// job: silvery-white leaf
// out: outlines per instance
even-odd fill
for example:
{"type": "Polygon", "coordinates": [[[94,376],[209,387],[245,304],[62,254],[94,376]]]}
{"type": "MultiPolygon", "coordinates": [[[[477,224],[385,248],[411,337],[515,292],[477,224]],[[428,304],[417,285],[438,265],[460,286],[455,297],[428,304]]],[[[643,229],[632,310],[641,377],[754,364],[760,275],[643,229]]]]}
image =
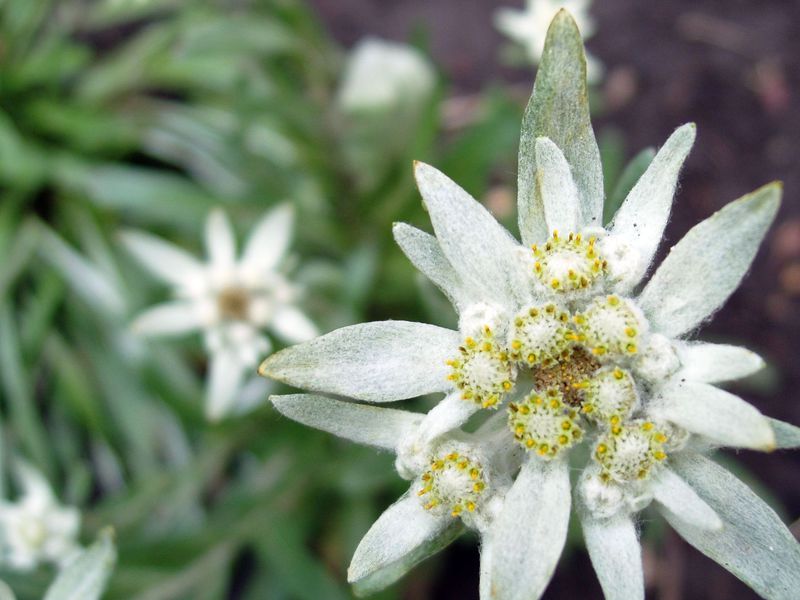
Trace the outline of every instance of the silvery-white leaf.
{"type": "Polygon", "coordinates": [[[0,600],[17,600],[11,589],[4,581],[0,581],[0,600]]]}
{"type": "Polygon", "coordinates": [[[560,149],[549,138],[541,137],[536,140],[535,150],[537,171],[536,178],[537,193],[541,197],[544,208],[544,213],[549,235],[555,231],[559,231],[564,234],[579,231],[580,207],[580,198],[571,174],[569,165],[560,149]]]}
{"type": "Polygon", "coordinates": [[[681,370],[676,376],[688,380],[709,383],[725,382],[749,376],[764,367],[764,361],[755,353],[742,347],[724,344],[678,342],[675,346],[682,366],[681,370]]]}
{"type": "Polygon", "coordinates": [[[659,392],[659,397],[653,401],[648,410],[653,418],[667,420],[691,432],[705,437],[723,446],[747,448],[768,451],[775,448],[775,437],[768,421],[760,412],[747,402],[730,393],[707,384],[688,381],[684,382],[674,381],[659,392]]]}
{"type": "Polygon", "coordinates": [[[565,543],[571,502],[568,466],[564,460],[545,461],[532,457],[522,466],[516,480],[506,496],[502,511],[488,532],[492,541],[491,596],[505,600],[532,600],[540,597],[549,583],[565,543]]]}
{"type": "Polygon", "coordinates": [[[233,267],[236,257],[236,245],[234,232],[227,216],[222,209],[217,208],[210,212],[206,221],[205,242],[210,264],[214,268],[223,272],[228,271],[233,267]]]}
{"type": "Polygon", "coordinates": [[[414,164],[416,180],[444,255],[473,295],[484,300],[493,300],[505,307],[530,300],[530,276],[524,263],[519,259],[520,245],[495,219],[485,208],[449,178],[431,166],[418,162],[414,164]]]}
{"type": "Polygon", "coordinates": [[[524,113],[520,142],[518,173],[518,196],[519,226],[524,244],[539,243],[548,237],[542,200],[536,192],[536,175],[537,169],[535,152],[536,138],[547,137],[559,147],[570,165],[581,200],[581,224],[585,226],[602,226],[603,190],[603,178],[599,151],[590,120],[586,79],[586,62],[582,39],[574,20],[567,11],[561,10],[554,18],[549,28],[532,95],[524,113]]]}
{"type": "Polygon", "coordinates": [[[43,600],[99,600],[104,591],[116,563],[116,551],[113,541],[113,534],[110,529],[106,529],[101,532],[97,541],[91,546],[80,554],[62,570],[46,592],[43,600]]]}
{"type": "Polygon", "coordinates": [[[665,516],[675,530],[692,545],[730,571],[767,600],[795,600],[800,589],[800,545],[772,509],[733,475],[709,459],[696,455],[683,455],[671,461],[672,467],[722,519],[724,526],[720,531],[697,528],[683,521],[680,516],[664,511],[665,516]]]}
{"type": "Polygon", "coordinates": [[[165,281],[183,287],[197,287],[197,282],[203,280],[205,276],[205,266],[195,258],[182,249],[157,237],[144,232],[134,231],[124,231],[120,236],[120,240],[133,255],[151,272],[165,281]]]}
{"type": "Polygon", "coordinates": [[[581,510],[581,523],[586,547],[599,580],[606,600],[644,600],[644,588],[641,549],[634,523],[630,517],[622,514],[608,519],[596,519],[586,512],[581,510]]]}
{"type": "Polygon", "coordinates": [[[399,440],[413,433],[423,419],[423,415],[407,411],[372,406],[337,400],[311,394],[273,395],[270,400],[279,412],[285,416],[301,423],[353,441],[390,450],[394,450],[399,440]]]}
{"type": "Polygon", "coordinates": [[[285,255],[288,249],[291,237],[294,218],[293,207],[289,204],[283,204],[276,207],[264,216],[254,228],[245,245],[242,257],[242,267],[255,272],[261,272],[274,269],[285,255]]]}
{"type": "Polygon", "coordinates": [[[409,492],[384,512],[370,529],[357,547],[348,570],[348,581],[352,584],[357,595],[368,595],[386,587],[400,578],[417,563],[445,547],[463,531],[461,520],[448,517],[435,517],[425,510],[418,498],[409,492]]]}
{"type": "Polygon", "coordinates": [[[650,484],[650,488],[657,504],[680,516],[683,521],[697,528],[713,530],[718,530],[722,528],[723,524],[718,515],[697,494],[685,481],[668,468],[663,468],[658,473],[653,475],[650,484]]]}
{"type": "Polygon", "coordinates": [[[456,353],[460,342],[457,332],[427,324],[401,321],[384,321],[360,324],[342,328],[308,342],[277,352],[265,360],[259,369],[259,373],[297,387],[319,392],[333,393],[371,402],[388,402],[446,390],[452,386],[447,379],[449,367],[444,363],[456,353]]]}
{"type": "Polygon", "coordinates": [[[667,336],[678,336],[694,328],[721,306],[738,285],[750,265],[767,230],[774,218],[779,206],[782,187],[778,182],[763,187],[729,204],[691,229],[672,249],[644,289],[638,303],[649,319],[654,330],[667,336]]]}
{"type": "Polygon", "coordinates": [[[395,240],[414,266],[437,286],[448,298],[455,307],[460,309],[474,301],[456,272],[443,253],[439,244],[435,237],[405,223],[394,223],[393,230],[395,240]]]}
{"type": "Polygon", "coordinates": [[[628,283],[634,284],[642,278],[653,257],[660,242],[669,217],[680,169],[694,142],[696,131],[695,125],[691,123],[678,128],[670,137],[659,151],[646,171],[632,189],[616,214],[610,228],[611,234],[622,238],[638,252],[640,259],[640,268],[630,274],[628,283]]]}
{"type": "Polygon", "coordinates": [[[463,425],[472,415],[481,410],[481,406],[473,402],[462,400],[461,392],[457,390],[446,397],[428,412],[421,421],[418,434],[420,442],[424,444],[433,440],[439,436],[463,425]]]}

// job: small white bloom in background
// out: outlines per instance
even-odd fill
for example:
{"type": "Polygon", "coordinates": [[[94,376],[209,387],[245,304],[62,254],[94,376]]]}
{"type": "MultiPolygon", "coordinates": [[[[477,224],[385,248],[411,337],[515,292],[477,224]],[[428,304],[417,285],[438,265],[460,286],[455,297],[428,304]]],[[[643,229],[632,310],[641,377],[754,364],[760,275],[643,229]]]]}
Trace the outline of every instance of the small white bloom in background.
{"type": "Polygon", "coordinates": [[[64,566],[74,558],[81,549],[77,542],[80,526],[80,512],[75,508],[60,505],[44,476],[26,463],[18,461],[15,472],[22,493],[16,501],[0,500],[0,543],[2,550],[0,561],[15,570],[25,571],[34,569],[41,563],[49,563],[64,566]]]}
{"type": "Polygon", "coordinates": [[[318,333],[316,327],[296,305],[300,291],[280,269],[289,246],[293,224],[293,211],[289,204],[274,209],[256,224],[238,260],[234,233],[226,214],[220,209],[212,210],[207,219],[205,237],[207,262],[202,262],[179,247],[144,232],[130,231],[123,233],[122,240],[133,255],[154,274],[173,286],[174,299],[147,310],[133,322],[134,331],[147,335],[175,335],[202,330],[209,357],[206,406],[207,418],[215,420],[252,406],[254,378],[247,377],[261,358],[270,352],[272,344],[262,331],[267,328],[287,343],[295,343],[309,339],[318,333]]]}
{"type": "Polygon", "coordinates": [[[358,43],[349,56],[344,75],[338,95],[338,103],[345,112],[378,111],[390,110],[401,105],[415,105],[429,97],[435,86],[435,74],[432,66],[423,54],[416,49],[404,44],[386,41],[375,38],[367,38],[358,43]]]}
{"type": "Polygon", "coordinates": [[[374,404],[443,392],[444,398],[425,416],[307,395],[271,397],[276,407],[288,417],[347,438],[396,451],[398,475],[413,480],[418,498],[405,497],[385,512],[357,548],[348,576],[358,589],[370,591],[389,584],[419,560],[445,546],[464,525],[481,536],[481,599],[529,600],[543,595],[562,552],[573,505],[582,526],[586,545],[607,599],[643,600],[644,582],[636,522],[638,512],[652,504],[681,536],[767,598],[792,599],[800,587],[800,546],[778,516],[739,480],[704,455],[719,446],[767,451],[800,446],[800,428],[767,417],[742,399],[713,385],[753,374],[764,362],[745,348],[690,340],[692,333],[724,303],[743,278],[777,212],[782,186],[772,183],[731,203],[688,231],[645,283],[668,219],[681,167],[696,137],[693,124],[679,127],[661,148],[608,225],[603,225],[604,190],[600,155],[589,118],[582,39],[573,19],[561,10],[550,27],[533,94],[523,119],[519,161],[518,204],[521,244],[459,186],[431,166],[416,164],[417,182],[436,235],[397,223],[394,237],[411,262],[447,295],[460,315],[458,332],[421,323],[390,321],[353,325],[277,353],[261,364],[260,373],[299,387],[374,404]],[[458,429],[479,410],[488,418],[474,435],[458,429]],[[570,468],[581,470],[573,486],[570,468]]]}
{"type": "MultiPolygon", "coordinates": [[[[595,23],[590,13],[591,0],[527,0],[524,10],[505,7],[498,9],[495,14],[495,24],[501,32],[524,48],[528,60],[535,65],[540,64],[548,29],[553,18],[560,9],[566,9],[572,14],[584,39],[589,39],[595,31],[595,23]]],[[[586,54],[588,82],[594,83],[598,82],[603,72],[602,64],[595,57],[586,54]]]]}

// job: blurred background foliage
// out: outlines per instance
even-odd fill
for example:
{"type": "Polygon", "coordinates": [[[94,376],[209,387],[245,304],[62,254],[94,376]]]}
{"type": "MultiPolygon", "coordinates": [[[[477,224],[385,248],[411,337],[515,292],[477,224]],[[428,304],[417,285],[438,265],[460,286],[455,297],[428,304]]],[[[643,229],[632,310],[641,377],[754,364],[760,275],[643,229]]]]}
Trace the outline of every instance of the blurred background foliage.
{"type": "MultiPolygon", "coordinates": [[[[348,57],[302,0],[107,0],[0,0],[0,315],[0,406],[3,462],[21,454],[47,476],[62,501],[83,509],[83,541],[91,540],[107,524],[115,528],[120,558],[106,598],[127,600],[296,598],[306,600],[349,598],[345,570],[360,536],[405,487],[393,473],[391,458],[277,418],[268,405],[218,425],[206,424],[202,411],[205,358],[198,336],[165,342],[140,340],[127,329],[132,315],[165,294],[120,248],[115,234],[125,225],[146,229],[199,253],[202,223],[210,207],[224,205],[240,232],[272,206],[289,199],[298,212],[295,236],[296,279],[307,288],[305,307],[323,331],[365,319],[400,318],[452,325],[455,317],[437,290],[419,277],[391,240],[391,223],[400,220],[430,229],[412,179],[411,159],[430,161],[486,204],[509,228],[515,228],[514,186],[520,117],[533,77],[526,71],[521,85],[488,84],[455,96],[446,75],[438,71],[434,88],[409,105],[350,111],[338,98],[348,57]]],[[[608,126],[600,132],[610,215],[653,155],[650,149],[637,154],[608,126]]],[[[434,592],[436,581],[455,579],[462,568],[438,556],[378,598],[464,597],[458,584],[445,593],[434,592]]],[[[40,598],[54,572],[43,567],[34,573],[0,572],[22,600],[40,598]]],[[[428,31],[418,27],[410,42],[427,55],[428,31]]],[[[463,594],[477,591],[477,564],[471,556],[469,582],[463,594]]],[[[609,102],[599,95],[592,100],[599,115],[609,102]]]]}

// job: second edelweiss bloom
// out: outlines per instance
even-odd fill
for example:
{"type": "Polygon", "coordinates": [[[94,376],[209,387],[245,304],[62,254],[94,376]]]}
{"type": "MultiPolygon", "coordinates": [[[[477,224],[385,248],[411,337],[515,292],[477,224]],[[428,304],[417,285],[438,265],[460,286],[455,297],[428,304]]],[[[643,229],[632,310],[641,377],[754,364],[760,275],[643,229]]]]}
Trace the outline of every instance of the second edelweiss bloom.
{"type": "Polygon", "coordinates": [[[402,223],[395,226],[395,239],[414,265],[444,291],[460,315],[458,332],[416,322],[390,321],[349,326],[279,353],[264,361],[260,372],[298,387],[374,403],[388,402],[442,392],[444,399],[425,416],[305,395],[272,397],[277,409],[295,420],[359,441],[395,450],[399,475],[418,482],[414,527],[405,529],[384,513],[355,553],[349,579],[364,590],[387,585],[416,562],[447,543],[457,522],[478,531],[481,537],[481,598],[534,599],[544,592],[561,553],[573,504],[582,525],[587,548],[607,598],[627,600],[645,597],[641,556],[635,521],[636,513],[652,503],[684,538],[768,598],[788,598],[800,585],[800,547],[777,517],[751,490],[703,454],[718,446],[764,450],[799,445],[798,429],[765,417],[747,402],[712,385],[754,373],[764,363],[743,348],[690,341],[685,338],[726,301],[746,272],[779,206],[781,187],[774,183],[731,203],[689,231],[643,285],[667,222],[680,169],[695,139],[694,125],[681,126],[666,142],[607,227],[603,227],[603,181],[599,153],[589,119],[582,43],[574,22],[564,10],[554,19],[521,131],[518,192],[520,244],[480,204],[438,170],[418,163],[416,178],[435,231],[435,237],[402,223]],[[458,428],[479,410],[487,414],[485,424],[469,437],[458,428]],[[389,553],[374,551],[376,531],[389,553]],[[569,469],[582,472],[573,490],[569,469]]]}
{"type": "Polygon", "coordinates": [[[24,571],[35,569],[40,563],[52,563],[63,567],[78,554],[81,548],[77,542],[80,525],[80,514],[76,508],[61,506],[43,475],[26,463],[17,461],[16,472],[22,494],[15,502],[0,500],[0,562],[7,564],[12,569],[24,571]]]}
{"type": "Polygon", "coordinates": [[[283,205],[269,212],[254,228],[238,260],[234,233],[226,214],[218,208],[209,214],[206,224],[205,244],[208,257],[207,262],[201,262],[177,246],[143,232],[130,231],[123,234],[123,241],[131,252],[153,273],[173,286],[175,299],[153,307],[139,316],[133,325],[135,331],[149,335],[173,335],[202,330],[210,358],[207,391],[206,412],[209,419],[219,419],[234,410],[246,376],[272,347],[271,341],[261,332],[267,328],[290,344],[305,341],[317,334],[316,326],[297,308],[298,290],[281,269],[291,238],[293,215],[291,206],[283,205]]]}

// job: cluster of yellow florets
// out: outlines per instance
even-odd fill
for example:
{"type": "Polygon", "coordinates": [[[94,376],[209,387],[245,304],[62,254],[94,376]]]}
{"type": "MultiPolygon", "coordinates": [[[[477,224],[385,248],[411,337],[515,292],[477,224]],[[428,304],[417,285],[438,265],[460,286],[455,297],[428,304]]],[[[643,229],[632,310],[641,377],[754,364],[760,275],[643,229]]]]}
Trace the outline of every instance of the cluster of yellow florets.
{"type": "Polygon", "coordinates": [[[425,509],[435,513],[449,513],[453,516],[459,516],[465,511],[471,513],[475,511],[486,486],[483,469],[479,462],[457,451],[452,451],[445,454],[432,458],[428,469],[420,476],[418,494],[422,501],[425,509]]]}
{"type": "Polygon", "coordinates": [[[569,233],[567,237],[561,237],[557,231],[553,231],[551,238],[543,245],[534,244],[531,248],[534,256],[533,271],[534,275],[544,286],[555,291],[570,292],[589,288],[607,271],[607,263],[599,254],[595,246],[595,237],[586,239],[580,234],[569,233]]]}

